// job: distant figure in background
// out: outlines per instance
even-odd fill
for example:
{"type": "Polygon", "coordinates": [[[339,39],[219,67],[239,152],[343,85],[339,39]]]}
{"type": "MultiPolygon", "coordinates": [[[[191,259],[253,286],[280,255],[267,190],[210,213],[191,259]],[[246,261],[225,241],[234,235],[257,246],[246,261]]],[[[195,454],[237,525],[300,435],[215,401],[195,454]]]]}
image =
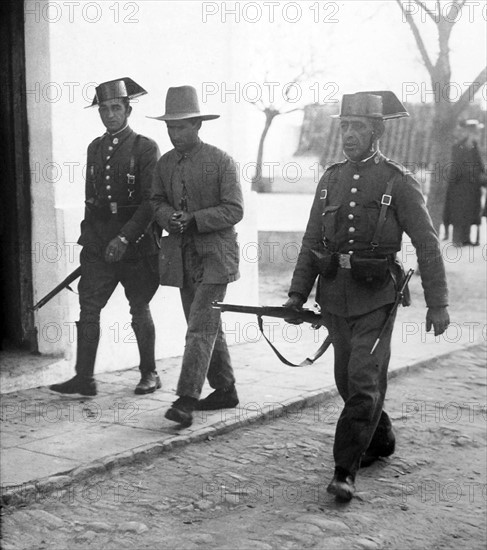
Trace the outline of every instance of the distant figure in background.
{"type": "Polygon", "coordinates": [[[481,188],[484,169],[477,143],[479,130],[485,126],[477,120],[471,119],[462,122],[460,125],[463,130],[461,139],[453,146],[444,213],[445,239],[450,235],[448,229],[451,224],[453,228],[452,242],[457,246],[479,245],[479,228],[481,221],[481,188]],[[477,226],[476,240],[472,243],[470,239],[471,225],[477,226]]]}

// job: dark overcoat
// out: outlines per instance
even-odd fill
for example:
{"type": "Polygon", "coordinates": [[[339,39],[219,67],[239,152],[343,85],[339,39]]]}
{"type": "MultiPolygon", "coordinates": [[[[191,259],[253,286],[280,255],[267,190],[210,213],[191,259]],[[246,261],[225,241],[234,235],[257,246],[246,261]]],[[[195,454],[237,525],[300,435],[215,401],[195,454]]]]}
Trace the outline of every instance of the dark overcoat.
{"type": "Polygon", "coordinates": [[[473,142],[471,147],[467,146],[464,139],[453,146],[451,160],[448,172],[448,183],[444,213],[444,225],[479,225],[481,221],[481,194],[482,176],[484,169],[477,143],[473,142]]]}

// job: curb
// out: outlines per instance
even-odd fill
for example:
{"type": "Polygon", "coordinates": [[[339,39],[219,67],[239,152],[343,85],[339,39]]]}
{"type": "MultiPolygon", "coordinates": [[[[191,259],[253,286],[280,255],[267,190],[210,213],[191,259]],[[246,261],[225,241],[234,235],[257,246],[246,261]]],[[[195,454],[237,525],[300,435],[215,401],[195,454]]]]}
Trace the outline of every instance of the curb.
{"type": "MultiPolygon", "coordinates": [[[[28,505],[48,496],[56,491],[64,491],[70,484],[88,479],[96,474],[110,471],[116,467],[128,465],[138,461],[147,461],[162,454],[192,443],[203,441],[209,438],[224,434],[239,428],[261,422],[271,421],[287,414],[313,405],[336,396],[339,392],[333,385],[313,393],[305,393],[284,401],[270,411],[266,412],[258,411],[249,411],[244,419],[220,421],[210,426],[203,426],[186,435],[178,435],[162,442],[155,442],[97,460],[58,474],[20,485],[5,487],[1,486],[0,505],[14,507],[28,505]]],[[[457,349],[410,365],[405,365],[389,372],[388,380],[411,373],[417,373],[426,368],[438,368],[442,360],[458,353],[484,349],[486,344],[477,342],[472,344],[468,344],[457,349]]]]}

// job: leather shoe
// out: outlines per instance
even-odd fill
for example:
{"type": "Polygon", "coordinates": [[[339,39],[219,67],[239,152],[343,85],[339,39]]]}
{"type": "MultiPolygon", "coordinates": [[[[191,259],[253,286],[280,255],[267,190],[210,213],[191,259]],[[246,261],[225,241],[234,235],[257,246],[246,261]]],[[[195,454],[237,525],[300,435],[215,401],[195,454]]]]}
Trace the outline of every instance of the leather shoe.
{"type": "Polygon", "coordinates": [[[333,477],[330,483],[327,488],[327,492],[333,494],[339,500],[346,501],[350,501],[355,494],[355,490],[354,479],[352,475],[344,470],[340,470],[337,468],[333,477]]]}
{"type": "Polygon", "coordinates": [[[135,389],[134,394],[146,394],[155,392],[156,389],[160,389],[162,386],[159,375],[154,371],[149,372],[145,372],[141,374],[141,378],[135,389]]]}
{"type": "Polygon", "coordinates": [[[187,427],[191,425],[193,420],[193,416],[192,414],[197,404],[198,400],[194,398],[186,396],[182,396],[173,403],[171,407],[167,410],[165,414],[165,418],[178,423],[182,425],[183,427],[187,427]]]}
{"type": "Polygon", "coordinates": [[[66,394],[73,394],[78,393],[85,396],[97,396],[97,390],[95,381],[91,379],[82,378],[77,375],[71,379],[63,383],[51,385],[49,389],[56,392],[66,394]]]}
{"type": "Polygon", "coordinates": [[[239,401],[235,386],[233,384],[230,388],[224,389],[217,389],[207,396],[206,398],[199,400],[196,406],[196,410],[216,410],[226,408],[233,408],[238,405],[239,401]]]}

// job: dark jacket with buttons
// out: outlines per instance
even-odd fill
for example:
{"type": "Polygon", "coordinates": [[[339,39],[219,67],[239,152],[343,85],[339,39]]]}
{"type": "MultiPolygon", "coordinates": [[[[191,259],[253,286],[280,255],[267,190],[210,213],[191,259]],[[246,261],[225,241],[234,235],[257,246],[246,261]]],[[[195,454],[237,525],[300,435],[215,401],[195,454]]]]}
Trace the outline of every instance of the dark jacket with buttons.
{"type": "Polygon", "coordinates": [[[81,224],[81,234],[78,243],[85,247],[90,246],[102,256],[109,241],[121,234],[130,242],[123,259],[128,260],[157,253],[157,245],[152,229],[153,215],[149,200],[152,177],[159,155],[159,149],[153,140],[135,133],[132,128],[128,127],[114,136],[107,133],[96,139],[88,146],[85,194],[85,217],[81,224]],[[133,183],[128,180],[127,174],[135,175],[133,183]]]}
{"type": "MultiPolygon", "coordinates": [[[[346,161],[330,166],[319,182],[291,285],[289,294],[296,293],[307,299],[319,272],[315,251],[324,251],[325,247],[330,251],[345,254],[369,255],[380,212],[382,198],[388,183],[392,178],[392,202],[388,209],[379,244],[371,256],[380,257],[394,254],[401,250],[403,231],[408,234],[416,251],[427,307],[444,306],[448,305],[448,296],[445,271],[437,236],[433,226],[418,182],[400,165],[385,158],[379,151],[370,158],[359,162],[346,161]]],[[[352,278],[350,269],[339,268],[334,279],[320,277],[318,300],[323,310],[336,315],[348,317],[364,314],[384,305],[394,302],[396,294],[396,284],[391,276],[381,289],[371,287],[352,278]]]]}

